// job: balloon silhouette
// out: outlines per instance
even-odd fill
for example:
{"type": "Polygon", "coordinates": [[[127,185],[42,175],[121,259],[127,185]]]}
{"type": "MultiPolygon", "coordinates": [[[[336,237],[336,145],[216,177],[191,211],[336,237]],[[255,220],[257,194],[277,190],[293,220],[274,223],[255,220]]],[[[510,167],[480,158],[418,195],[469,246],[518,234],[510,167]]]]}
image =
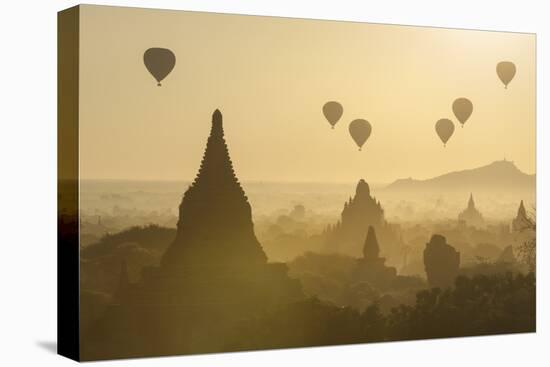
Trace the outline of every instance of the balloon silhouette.
{"type": "Polygon", "coordinates": [[[454,124],[451,120],[447,119],[441,119],[436,122],[435,128],[436,132],[441,140],[444,144],[445,147],[447,145],[446,144],[449,139],[453,134],[455,129],[454,124]]]}
{"type": "Polygon", "coordinates": [[[358,146],[360,152],[362,147],[369,137],[372,131],[371,124],[367,121],[363,119],[356,119],[351,122],[349,126],[349,131],[351,136],[355,142],[358,146]]]}
{"type": "Polygon", "coordinates": [[[473,110],[473,104],[469,99],[465,98],[459,98],[454,101],[452,105],[452,109],[454,114],[461,124],[462,127],[471,115],[473,110]]]}
{"type": "Polygon", "coordinates": [[[508,84],[511,82],[514,77],[516,73],[516,67],[514,63],[508,61],[504,61],[498,63],[496,68],[497,74],[499,78],[505,86],[505,90],[506,89],[508,84]]]}
{"type": "Polygon", "coordinates": [[[326,103],[325,103],[322,109],[325,117],[331,125],[333,130],[334,129],[334,125],[338,122],[341,117],[343,113],[343,108],[341,104],[335,101],[330,101],[326,103]]]}
{"type": "Polygon", "coordinates": [[[145,51],[143,57],[144,63],[147,69],[157,81],[157,85],[161,87],[161,81],[171,72],[175,65],[175,61],[176,61],[174,53],[170,50],[165,48],[150,48],[145,51]]]}

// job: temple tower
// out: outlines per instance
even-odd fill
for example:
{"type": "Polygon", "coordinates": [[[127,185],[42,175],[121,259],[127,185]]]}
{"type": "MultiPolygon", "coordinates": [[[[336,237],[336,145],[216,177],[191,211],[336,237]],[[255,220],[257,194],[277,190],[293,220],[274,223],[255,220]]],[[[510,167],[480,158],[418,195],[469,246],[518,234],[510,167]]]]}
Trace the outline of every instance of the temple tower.
{"type": "Polygon", "coordinates": [[[212,115],[212,126],[198,174],[184,195],[179,208],[179,215],[176,238],[164,255],[162,261],[162,269],[170,273],[177,272],[220,270],[220,268],[235,268],[252,267],[265,264],[268,260],[254,233],[250,204],[235,174],[224,136],[222,114],[218,109],[212,115]]]}
{"type": "Polygon", "coordinates": [[[520,232],[528,228],[529,228],[530,220],[525,209],[523,200],[521,200],[517,213],[517,214],[512,223],[512,230],[516,232],[520,232]]]}
{"type": "Polygon", "coordinates": [[[484,226],[484,220],[482,215],[477,209],[473,198],[473,194],[471,192],[468,202],[467,208],[458,215],[459,222],[463,222],[467,225],[475,227],[480,227],[484,226]]]}
{"type": "Polygon", "coordinates": [[[379,258],[379,246],[375,231],[373,227],[369,226],[368,232],[364,246],[363,251],[364,258],[371,260],[379,258]]]}

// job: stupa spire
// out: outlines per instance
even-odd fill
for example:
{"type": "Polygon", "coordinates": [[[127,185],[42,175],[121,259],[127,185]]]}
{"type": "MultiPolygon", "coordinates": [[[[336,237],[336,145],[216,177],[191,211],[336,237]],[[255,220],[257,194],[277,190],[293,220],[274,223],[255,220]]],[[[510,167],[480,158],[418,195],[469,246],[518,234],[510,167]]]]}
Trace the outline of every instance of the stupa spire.
{"type": "Polygon", "coordinates": [[[217,108],[212,115],[212,123],[210,133],[198,173],[193,183],[195,185],[202,181],[207,181],[214,180],[220,183],[237,185],[241,189],[233,169],[233,165],[230,158],[228,148],[225,140],[223,126],[223,116],[217,108]]]}
{"type": "Polygon", "coordinates": [[[516,217],[512,222],[512,230],[517,231],[522,231],[529,227],[530,221],[529,217],[526,211],[523,200],[521,200],[517,213],[516,217]]]}
{"type": "Polygon", "coordinates": [[[192,271],[192,269],[204,269],[207,263],[209,267],[230,266],[240,267],[266,263],[267,258],[254,234],[250,204],[235,174],[224,135],[222,113],[216,109],[213,114],[210,134],[197,176],[185,193],[179,208],[176,239],[163,256],[162,265],[167,271],[192,271]]]}
{"type": "Polygon", "coordinates": [[[523,200],[521,200],[517,215],[519,217],[527,217],[526,209],[525,209],[523,200]]]}
{"type": "Polygon", "coordinates": [[[473,193],[471,193],[470,196],[468,203],[468,208],[473,209],[475,208],[475,203],[473,197],[473,193]]]}
{"type": "Polygon", "coordinates": [[[363,250],[363,254],[365,259],[371,259],[371,260],[379,258],[379,246],[374,228],[370,225],[368,231],[363,250]]]}

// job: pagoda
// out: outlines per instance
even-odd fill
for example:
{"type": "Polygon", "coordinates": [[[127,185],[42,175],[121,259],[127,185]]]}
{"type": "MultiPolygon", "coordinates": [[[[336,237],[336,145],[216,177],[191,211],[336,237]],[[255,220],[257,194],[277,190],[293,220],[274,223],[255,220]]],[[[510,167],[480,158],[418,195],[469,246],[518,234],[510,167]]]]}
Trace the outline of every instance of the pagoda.
{"type": "Polygon", "coordinates": [[[384,211],[379,200],[371,194],[371,190],[368,183],[364,179],[360,179],[356,187],[355,196],[344,203],[340,218],[333,226],[328,226],[324,232],[325,242],[324,250],[328,252],[337,252],[356,257],[361,257],[364,243],[370,225],[375,229],[378,236],[386,245],[384,249],[386,256],[395,257],[400,251],[401,243],[397,234],[396,228],[387,222],[384,217],[384,211]]]}
{"type": "Polygon", "coordinates": [[[221,111],[216,110],[212,117],[211,131],[197,176],[185,193],[179,207],[179,217],[176,238],[162,258],[162,271],[169,273],[219,271],[222,267],[231,272],[230,268],[249,268],[265,265],[268,260],[254,233],[250,204],[235,174],[224,136],[221,111]]]}
{"type": "Polygon", "coordinates": [[[484,224],[484,220],[481,213],[477,209],[473,198],[473,194],[471,193],[468,203],[467,208],[459,214],[458,218],[459,222],[463,222],[467,225],[475,227],[482,227],[484,224]]]}
{"type": "Polygon", "coordinates": [[[516,232],[520,232],[530,227],[529,224],[530,224],[530,220],[525,209],[523,200],[521,200],[516,216],[512,222],[512,231],[516,232]]]}
{"type": "MultiPolygon", "coordinates": [[[[259,242],[255,236],[250,203],[235,174],[224,136],[222,114],[217,109],[213,114],[210,134],[199,170],[194,180],[185,192],[179,207],[179,217],[175,239],[162,256],[160,267],[147,269],[142,275],[142,282],[137,288],[136,297],[132,297],[132,293],[128,291],[130,302],[149,303],[151,299],[143,296],[143,289],[156,292],[162,289],[162,295],[168,302],[202,307],[206,299],[209,303],[227,302],[227,297],[231,298],[232,302],[241,304],[240,308],[256,307],[260,303],[270,303],[277,292],[293,294],[292,298],[299,294],[297,282],[287,277],[287,268],[285,263],[268,263],[267,258],[259,242]]],[[[285,296],[279,293],[280,299],[284,302],[285,296]]],[[[158,295],[154,302],[159,302],[158,295]]]]}
{"type": "Polygon", "coordinates": [[[180,205],[176,237],[163,255],[160,265],[143,268],[139,282],[131,283],[128,278],[126,264],[122,263],[119,286],[113,301],[104,314],[84,334],[82,340],[82,359],[114,358],[231,351],[225,342],[238,331],[239,323],[273,308],[302,299],[303,295],[299,281],[288,277],[286,263],[270,263],[254,233],[250,204],[235,174],[224,137],[221,112],[217,109],[212,116],[212,126],[198,174],[184,194],[180,205]]]}
{"type": "Polygon", "coordinates": [[[396,268],[387,266],[385,264],[385,258],[380,257],[380,248],[374,227],[373,226],[369,226],[363,249],[363,257],[357,260],[357,264],[354,272],[354,276],[357,280],[366,281],[377,288],[382,289],[388,288],[397,275],[396,268]]]}

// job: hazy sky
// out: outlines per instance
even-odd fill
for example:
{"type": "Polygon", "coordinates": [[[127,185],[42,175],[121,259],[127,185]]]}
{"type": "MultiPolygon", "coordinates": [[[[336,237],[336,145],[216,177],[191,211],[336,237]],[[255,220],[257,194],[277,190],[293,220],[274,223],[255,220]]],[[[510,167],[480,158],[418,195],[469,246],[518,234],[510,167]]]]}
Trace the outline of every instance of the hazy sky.
{"type": "Polygon", "coordinates": [[[237,175],[242,180],[355,182],[362,176],[370,182],[387,182],[406,177],[426,178],[456,170],[480,166],[507,157],[526,173],[535,172],[535,35],[278,18],[89,6],[81,9],[80,146],[82,178],[143,179],[193,179],[199,166],[209,131],[212,112],[218,107],[223,114],[226,138],[237,175]],[[176,55],[176,67],[159,88],[143,64],[143,52],[150,47],[169,47],[176,55]],[[372,124],[372,134],[360,153],[348,132],[349,122],[362,117],[372,124]],[[452,112],[451,103],[458,97],[467,97],[475,104],[473,113],[462,130],[452,112]],[[323,115],[322,106],[328,100],[337,100],[344,106],[344,114],[333,131],[323,115]],[[444,149],[434,130],[435,121],[448,117],[456,123],[455,132],[444,149]],[[515,77],[506,90],[496,75],[496,64],[503,60],[513,61],[518,69],[515,77]]]}

